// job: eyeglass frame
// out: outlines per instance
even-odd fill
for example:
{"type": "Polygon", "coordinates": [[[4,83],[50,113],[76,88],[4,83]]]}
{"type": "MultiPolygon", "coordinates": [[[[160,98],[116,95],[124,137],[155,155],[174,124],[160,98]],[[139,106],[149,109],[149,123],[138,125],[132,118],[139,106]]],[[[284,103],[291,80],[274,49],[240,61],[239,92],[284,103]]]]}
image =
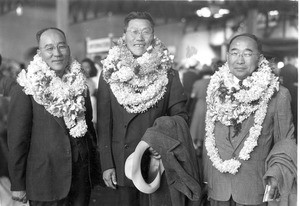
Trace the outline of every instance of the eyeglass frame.
{"type": "Polygon", "coordinates": [[[232,58],[236,58],[242,56],[244,58],[250,58],[254,55],[260,55],[260,53],[257,53],[250,50],[245,50],[241,52],[242,51],[235,50],[234,51],[228,52],[227,52],[232,58]],[[245,52],[249,52],[251,53],[246,55],[248,56],[245,56],[245,52]],[[236,52],[236,54],[233,53],[236,52]]]}
{"type": "Polygon", "coordinates": [[[134,37],[136,37],[140,35],[142,35],[144,37],[151,37],[149,36],[153,35],[154,31],[151,27],[146,27],[148,28],[141,29],[127,28],[126,30],[126,34],[128,31],[130,35],[134,37]],[[142,33],[146,30],[148,29],[152,31],[148,34],[142,33]],[[137,32],[139,33],[134,33],[137,32]]]}
{"type": "Polygon", "coordinates": [[[61,53],[66,53],[69,48],[69,45],[65,43],[60,43],[56,45],[51,44],[47,45],[43,48],[40,48],[40,49],[45,51],[50,54],[53,54],[54,48],[58,48],[56,49],[61,53]],[[65,49],[59,48],[61,47],[66,47],[65,49]],[[52,48],[49,48],[50,47],[52,48]]]}

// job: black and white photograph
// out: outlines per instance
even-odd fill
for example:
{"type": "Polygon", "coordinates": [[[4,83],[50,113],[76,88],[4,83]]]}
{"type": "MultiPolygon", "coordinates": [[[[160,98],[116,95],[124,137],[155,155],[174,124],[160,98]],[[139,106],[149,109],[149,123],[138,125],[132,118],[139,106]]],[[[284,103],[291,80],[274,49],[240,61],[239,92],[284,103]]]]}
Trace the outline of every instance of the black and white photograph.
{"type": "Polygon", "coordinates": [[[299,0],[0,0],[0,206],[295,206],[299,205],[297,188],[298,126],[298,20],[299,0]]]}

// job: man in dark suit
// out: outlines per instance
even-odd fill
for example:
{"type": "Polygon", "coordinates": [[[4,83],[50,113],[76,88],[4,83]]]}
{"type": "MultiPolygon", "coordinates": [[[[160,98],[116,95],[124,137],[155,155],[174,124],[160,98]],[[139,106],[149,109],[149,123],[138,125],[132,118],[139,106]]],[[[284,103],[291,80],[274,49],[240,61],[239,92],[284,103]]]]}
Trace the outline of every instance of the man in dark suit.
{"type": "Polygon", "coordinates": [[[9,173],[11,180],[11,187],[13,199],[17,201],[25,202],[29,199],[30,205],[88,205],[91,191],[91,170],[93,146],[96,137],[92,122],[92,111],[85,77],[79,63],[71,57],[69,48],[64,32],[57,28],[47,28],[38,32],[36,36],[39,48],[28,68],[20,73],[17,79],[18,84],[13,88],[12,93],[8,122],[9,169],[9,173]]]}
{"type": "Polygon", "coordinates": [[[276,204],[280,201],[290,201],[290,197],[295,194],[297,174],[296,169],[296,148],[290,103],[291,97],[287,89],[279,85],[279,79],[275,76],[269,63],[262,54],[261,45],[257,37],[251,34],[240,34],[231,39],[227,56],[227,63],[220,68],[211,78],[207,91],[206,135],[205,140],[206,154],[204,177],[208,187],[208,196],[212,206],[247,205],[268,205],[263,201],[265,185],[270,186],[269,196],[265,200],[276,204]]]}
{"type": "MultiPolygon", "coordinates": [[[[150,14],[143,12],[131,12],[125,19],[124,36],[118,40],[117,45],[110,50],[108,56],[103,62],[103,70],[99,81],[97,115],[98,122],[97,126],[99,137],[99,146],[101,162],[105,184],[110,188],[115,189],[116,197],[110,205],[149,205],[148,196],[139,192],[125,175],[124,168],[125,161],[130,154],[133,153],[137,145],[148,128],[153,126],[154,122],[158,117],[165,116],[181,115],[187,122],[188,116],[185,108],[186,98],[177,72],[171,68],[171,62],[167,54],[167,50],[160,40],[154,36],[154,22],[150,14]]],[[[160,156],[151,148],[152,154],[158,157],[160,156]]]]}

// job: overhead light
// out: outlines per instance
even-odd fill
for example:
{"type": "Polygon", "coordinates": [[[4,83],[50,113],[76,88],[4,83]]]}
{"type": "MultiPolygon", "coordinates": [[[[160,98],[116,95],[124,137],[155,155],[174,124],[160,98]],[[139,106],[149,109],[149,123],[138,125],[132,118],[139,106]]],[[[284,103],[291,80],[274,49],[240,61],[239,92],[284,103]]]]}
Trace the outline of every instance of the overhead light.
{"type": "Polygon", "coordinates": [[[200,17],[206,17],[207,18],[211,16],[211,12],[209,8],[208,7],[204,7],[196,11],[196,14],[200,17]]]}
{"type": "Polygon", "coordinates": [[[278,10],[271,10],[273,11],[269,11],[268,14],[271,16],[275,16],[279,15],[279,14],[278,10]]]}
{"type": "Polygon", "coordinates": [[[17,5],[16,9],[16,13],[19,17],[20,16],[23,14],[23,6],[21,2],[18,2],[17,5]]]}
{"type": "Polygon", "coordinates": [[[217,13],[212,16],[215,18],[220,18],[224,15],[222,15],[218,13],[217,13]]]}
{"type": "Polygon", "coordinates": [[[221,9],[223,8],[219,9],[218,13],[221,15],[225,15],[230,13],[231,12],[227,9],[221,9]]]}
{"type": "Polygon", "coordinates": [[[217,6],[212,6],[210,7],[204,7],[196,11],[196,14],[200,17],[205,17],[207,18],[213,16],[215,18],[220,18],[225,15],[230,13],[231,12],[227,9],[224,9],[220,8],[217,6]]]}

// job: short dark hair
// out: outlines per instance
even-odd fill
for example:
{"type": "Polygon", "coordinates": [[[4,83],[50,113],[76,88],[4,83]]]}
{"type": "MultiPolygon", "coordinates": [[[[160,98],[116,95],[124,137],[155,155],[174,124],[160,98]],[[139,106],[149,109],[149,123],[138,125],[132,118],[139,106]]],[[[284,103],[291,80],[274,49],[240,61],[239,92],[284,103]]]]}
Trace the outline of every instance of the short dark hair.
{"type": "Polygon", "coordinates": [[[38,44],[39,44],[41,36],[45,31],[50,30],[56,30],[63,34],[63,35],[66,40],[66,36],[64,32],[60,29],[55,27],[49,27],[42,29],[37,32],[36,35],[36,39],[38,44]]]}
{"type": "Polygon", "coordinates": [[[260,41],[254,34],[247,33],[244,33],[237,35],[233,37],[230,41],[228,45],[228,51],[230,47],[230,46],[234,39],[238,38],[239,37],[244,36],[248,37],[252,39],[256,42],[258,50],[261,54],[262,50],[262,45],[260,41]]]}
{"type": "Polygon", "coordinates": [[[155,23],[151,15],[149,14],[151,13],[145,12],[131,12],[125,17],[124,22],[124,32],[126,32],[126,30],[130,21],[134,19],[144,19],[149,21],[153,30],[154,30],[155,23]]]}

